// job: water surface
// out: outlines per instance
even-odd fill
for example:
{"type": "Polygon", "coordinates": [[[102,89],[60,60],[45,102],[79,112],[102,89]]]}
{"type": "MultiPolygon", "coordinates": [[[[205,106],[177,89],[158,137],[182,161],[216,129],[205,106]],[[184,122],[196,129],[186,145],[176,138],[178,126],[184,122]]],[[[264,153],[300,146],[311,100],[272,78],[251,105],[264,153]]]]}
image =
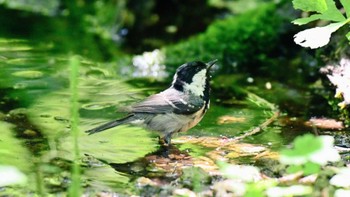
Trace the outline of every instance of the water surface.
{"type": "MultiPolygon", "coordinates": [[[[20,187],[24,192],[37,191],[52,193],[64,192],[69,185],[70,167],[73,157],[73,140],[70,131],[71,127],[70,123],[69,60],[69,55],[55,53],[51,46],[33,43],[24,40],[0,39],[0,125],[2,132],[0,143],[0,165],[7,165],[16,167],[34,183],[20,187]]],[[[156,88],[148,86],[145,79],[144,89],[137,88],[126,82],[127,77],[119,75],[121,68],[129,65],[97,63],[80,56],[81,67],[79,73],[80,134],[79,139],[83,181],[83,187],[90,188],[89,192],[106,190],[128,194],[135,192],[135,180],[140,177],[156,177],[164,180],[169,179],[169,174],[149,165],[150,160],[163,162],[162,157],[156,134],[137,127],[121,126],[90,136],[84,133],[84,131],[111,120],[122,117],[126,114],[116,112],[118,108],[139,100],[149,95],[156,88]]],[[[175,153],[184,165],[194,165],[191,158],[198,158],[207,157],[215,162],[214,158],[209,155],[214,154],[215,146],[220,146],[220,140],[231,139],[250,131],[269,119],[277,109],[274,105],[253,94],[249,94],[246,100],[242,101],[240,105],[228,106],[216,102],[212,102],[210,109],[200,124],[189,131],[175,136],[175,153]],[[208,139],[208,146],[201,143],[192,143],[190,139],[208,139]],[[209,140],[214,139],[215,144],[209,140]]],[[[279,121],[276,121],[259,134],[245,138],[243,142],[275,150],[288,143],[295,135],[286,134],[279,121]]],[[[11,192],[9,187],[2,192],[11,192]]],[[[131,75],[128,81],[133,81],[131,75]]],[[[227,154],[233,150],[227,149],[227,154]]]]}

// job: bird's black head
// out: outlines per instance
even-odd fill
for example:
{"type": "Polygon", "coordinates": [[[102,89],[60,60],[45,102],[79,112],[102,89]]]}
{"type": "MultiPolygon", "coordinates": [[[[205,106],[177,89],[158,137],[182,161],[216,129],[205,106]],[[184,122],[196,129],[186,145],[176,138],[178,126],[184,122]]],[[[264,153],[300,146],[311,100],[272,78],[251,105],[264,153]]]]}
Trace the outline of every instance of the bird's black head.
{"type": "Polygon", "coordinates": [[[180,91],[189,92],[194,94],[198,96],[203,96],[205,93],[205,91],[209,92],[209,70],[216,62],[216,60],[207,63],[205,63],[198,61],[186,63],[179,67],[177,70],[172,83],[172,86],[176,89],[180,91]]]}

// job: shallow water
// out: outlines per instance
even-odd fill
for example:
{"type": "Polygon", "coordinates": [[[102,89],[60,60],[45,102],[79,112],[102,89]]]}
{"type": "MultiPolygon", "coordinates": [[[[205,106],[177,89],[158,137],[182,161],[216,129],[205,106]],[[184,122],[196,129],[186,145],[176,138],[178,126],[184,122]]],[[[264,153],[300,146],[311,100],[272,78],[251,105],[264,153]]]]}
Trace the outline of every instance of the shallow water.
{"type": "MultiPolygon", "coordinates": [[[[55,54],[50,46],[40,45],[21,40],[0,39],[0,127],[2,131],[0,142],[0,165],[6,165],[15,166],[36,184],[25,185],[22,189],[28,192],[42,190],[49,193],[65,192],[69,184],[70,164],[73,159],[73,140],[70,132],[69,55],[55,54]]],[[[81,164],[84,168],[82,174],[84,186],[94,191],[101,190],[112,190],[116,192],[127,193],[135,190],[134,180],[141,176],[169,179],[169,174],[144,164],[160,155],[157,135],[141,128],[122,126],[90,136],[86,135],[83,131],[110,120],[121,117],[125,114],[115,112],[117,109],[147,96],[150,92],[154,92],[154,88],[140,89],[134,87],[125,81],[118,72],[123,65],[116,65],[112,66],[80,58],[81,63],[79,81],[80,125],[79,147],[82,159],[81,164]]],[[[229,139],[243,134],[257,127],[269,118],[277,109],[270,103],[251,93],[246,100],[237,105],[229,106],[213,101],[207,114],[198,126],[185,133],[174,137],[175,148],[181,153],[173,153],[182,155],[181,151],[185,151],[190,157],[199,157],[206,156],[216,148],[198,143],[187,142],[182,136],[187,136],[218,139],[229,139]]],[[[254,144],[275,150],[290,142],[296,135],[307,131],[290,132],[290,128],[283,128],[278,120],[259,134],[245,138],[243,142],[254,144]]]]}

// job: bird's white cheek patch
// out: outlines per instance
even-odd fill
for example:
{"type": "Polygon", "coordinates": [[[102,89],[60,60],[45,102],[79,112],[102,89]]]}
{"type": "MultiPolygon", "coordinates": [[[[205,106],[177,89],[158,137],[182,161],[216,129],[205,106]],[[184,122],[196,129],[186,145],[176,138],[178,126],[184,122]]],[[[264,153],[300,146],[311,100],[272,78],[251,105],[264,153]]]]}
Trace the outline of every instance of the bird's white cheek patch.
{"type": "Polygon", "coordinates": [[[174,85],[175,81],[176,83],[177,77],[177,75],[176,72],[173,78],[172,85],[174,85]]]}
{"type": "Polygon", "coordinates": [[[184,90],[192,93],[197,96],[203,96],[204,91],[206,82],[206,74],[207,70],[205,69],[203,69],[203,70],[194,75],[192,82],[189,84],[184,84],[184,90]]]}

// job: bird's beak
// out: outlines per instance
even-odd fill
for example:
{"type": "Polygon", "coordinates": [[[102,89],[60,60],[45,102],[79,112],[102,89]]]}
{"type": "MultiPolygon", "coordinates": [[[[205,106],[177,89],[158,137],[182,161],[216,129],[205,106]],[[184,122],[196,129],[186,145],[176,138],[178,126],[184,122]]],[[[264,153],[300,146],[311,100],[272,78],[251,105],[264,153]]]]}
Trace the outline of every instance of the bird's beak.
{"type": "Polygon", "coordinates": [[[210,69],[214,64],[215,66],[215,63],[219,60],[216,59],[211,61],[205,64],[207,64],[207,70],[211,70],[210,69]]]}

